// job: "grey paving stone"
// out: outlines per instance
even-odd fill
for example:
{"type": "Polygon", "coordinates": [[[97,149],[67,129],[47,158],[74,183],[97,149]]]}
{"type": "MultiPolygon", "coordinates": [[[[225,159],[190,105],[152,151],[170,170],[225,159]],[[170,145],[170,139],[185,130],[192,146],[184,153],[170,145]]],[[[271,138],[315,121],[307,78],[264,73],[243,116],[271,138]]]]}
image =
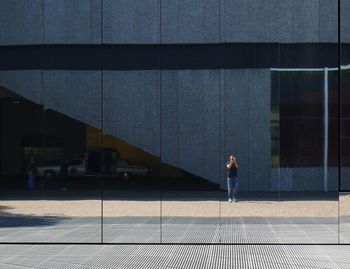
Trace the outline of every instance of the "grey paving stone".
{"type": "MultiPolygon", "coordinates": [[[[63,248],[71,250],[77,248],[81,250],[80,254],[73,253],[67,256],[59,254],[52,256],[48,255],[44,261],[40,264],[40,268],[157,268],[206,268],[315,268],[349,268],[350,264],[349,246],[285,245],[213,245],[209,246],[179,245],[164,245],[160,246],[140,245],[120,245],[118,246],[75,246],[63,246],[63,248]]],[[[16,259],[24,258],[13,253],[8,256],[7,261],[0,261],[1,268],[29,268],[17,264],[16,259]]],[[[35,254],[31,257],[27,257],[29,263],[33,263],[38,257],[43,257],[39,254],[35,254]]],[[[56,246],[58,251],[62,251],[61,248],[56,246]]]]}

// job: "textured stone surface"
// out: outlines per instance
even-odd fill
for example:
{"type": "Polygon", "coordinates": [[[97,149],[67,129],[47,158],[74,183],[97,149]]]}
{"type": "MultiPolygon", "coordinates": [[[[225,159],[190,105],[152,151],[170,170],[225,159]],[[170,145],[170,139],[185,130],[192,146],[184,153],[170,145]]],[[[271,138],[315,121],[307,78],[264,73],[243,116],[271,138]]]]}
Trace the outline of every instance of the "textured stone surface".
{"type": "Polygon", "coordinates": [[[67,76],[67,84],[68,94],[67,107],[68,115],[72,115],[71,117],[78,119],[97,128],[101,128],[101,72],[97,71],[70,71],[67,76]]]}
{"type": "Polygon", "coordinates": [[[101,14],[100,7],[100,0],[2,0],[0,3],[0,26],[1,32],[7,34],[0,34],[0,44],[8,45],[9,44],[18,44],[22,45],[33,44],[53,43],[57,44],[74,43],[99,43],[101,26],[100,21],[101,14]]]}
{"type": "Polygon", "coordinates": [[[338,5],[337,1],[331,0],[320,0],[319,3],[319,23],[320,33],[319,42],[337,42],[338,38],[338,5]]]}
{"type": "Polygon", "coordinates": [[[25,0],[2,0],[0,3],[0,28],[1,32],[0,37],[0,43],[5,45],[10,44],[39,44],[43,43],[43,35],[42,22],[43,14],[41,6],[41,0],[33,0],[29,1],[25,0]]]}
{"type": "MultiPolygon", "coordinates": [[[[329,166],[327,171],[328,171],[327,175],[328,179],[328,190],[339,190],[339,180],[338,171],[338,167],[331,167],[329,166]]],[[[342,170],[349,170],[349,168],[343,167],[342,170]]]]}
{"type": "Polygon", "coordinates": [[[221,31],[222,41],[231,42],[280,42],[284,43],[297,42],[336,42],[337,31],[335,30],[337,18],[337,1],[333,0],[308,0],[310,1],[298,0],[294,1],[290,0],[269,0],[267,1],[253,0],[246,1],[242,0],[223,0],[221,6],[221,31]]]}
{"type": "Polygon", "coordinates": [[[223,189],[227,188],[227,172],[225,164],[226,164],[228,157],[225,152],[225,144],[226,140],[225,139],[226,135],[225,130],[225,123],[226,105],[225,107],[226,99],[226,81],[225,74],[229,71],[227,70],[220,70],[220,80],[219,95],[220,101],[219,99],[220,105],[220,132],[219,136],[220,140],[220,160],[219,158],[220,166],[220,188],[223,189]]]}
{"type": "Polygon", "coordinates": [[[0,84],[1,86],[11,90],[11,91],[16,92],[18,91],[19,85],[19,81],[16,79],[16,75],[17,71],[1,71],[0,74],[0,84]]]}
{"type": "Polygon", "coordinates": [[[69,43],[79,44],[84,43],[100,43],[100,31],[101,31],[99,26],[101,21],[100,14],[100,5],[98,0],[70,0],[66,2],[66,42],[69,43]],[[94,27],[91,26],[94,25],[94,27]]]}
{"type": "Polygon", "coordinates": [[[271,16],[272,0],[248,0],[248,31],[249,41],[258,42],[270,42],[271,38],[270,39],[271,30],[270,32],[271,26],[271,16]]]}
{"type": "MultiPolygon", "coordinates": [[[[323,190],[323,167],[282,169],[277,173],[270,168],[271,155],[270,132],[270,106],[271,75],[269,70],[252,69],[250,70],[177,70],[160,71],[104,71],[103,108],[104,133],[115,136],[156,156],[160,156],[162,162],[181,168],[191,173],[201,176],[226,188],[226,174],[225,163],[230,154],[235,154],[240,164],[239,174],[240,180],[240,190],[259,191],[263,190],[300,191],[323,190]]],[[[45,109],[52,109],[93,126],[101,128],[101,71],[47,71],[29,70],[27,71],[0,71],[0,85],[5,87],[36,103],[43,104],[45,109]]],[[[330,168],[328,185],[330,190],[337,189],[336,172],[330,168]]]]}
{"type": "Polygon", "coordinates": [[[45,109],[52,109],[97,128],[101,128],[101,72],[95,71],[44,71],[43,82],[44,84],[43,101],[45,109]]]}
{"type": "Polygon", "coordinates": [[[248,21],[248,1],[244,0],[223,0],[221,5],[225,6],[220,10],[224,13],[221,14],[222,19],[221,28],[221,40],[225,42],[248,42],[250,39],[248,33],[249,26],[248,21]]]}
{"type": "Polygon", "coordinates": [[[124,140],[129,143],[134,145],[151,154],[158,156],[160,155],[160,90],[159,86],[160,80],[159,71],[104,71],[104,78],[103,106],[104,112],[104,133],[116,136],[124,140]]]}
{"type": "Polygon", "coordinates": [[[309,167],[305,168],[294,168],[293,171],[294,172],[293,177],[293,191],[323,191],[324,189],[324,179],[323,175],[324,175],[322,167],[309,167]]]}
{"type": "Polygon", "coordinates": [[[162,73],[162,161],[172,165],[181,167],[190,172],[208,179],[213,182],[219,183],[220,179],[220,166],[219,162],[220,152],[219,136],[220,130],[219,75],[219,70],[195,70],[191,71],[166,71],[162,73]]]}
{"type": "Polygon", "coordinates": [[[101,31],[103,31],[102,26],[102,21],[101,17],[103,16],[102,13],[100,0],[89,0],[91,1],[90,6],[90,10],[91,14],[90,18],[91,24],[90,33],[91,43],[95,43],[99,44],[102,43],[102,38],[101,31]]]}
{"type": "Polygon", "coordinates": [[[135,125],[134,127],[135,141],[139,148],[156,156],[160,156],[160,83],[159,71],[137,71],[134,75],[134,83],[133,87],[134,95],[134,117],[133,121],[135,125]]]}
{"type": "Polygon", "coordinates": [[[163,162],[178,166],[179,161],[178,146],[178,80],[178,72],[172,71],[167,71],[162,71],[161,82],[162,87],[161,92],[161,111],[160,109],[161,117],[161,159],[163,162]]]}
{"type": "Polygon", "coordinates": [[[204,143],[203,152],[203,177],[213,182],[219,183],[222,179],[220,176],[220,168],[223,164],[220,161],[220,116],[220,80],[219,74],[220,70],[209,70],[204,72],[204,78],[202,79],[203,87],[203,125],[203,145],[204,143]]]}
{"type": "Polygon", "coordinates": [[[109,113],[104,113],[104,132],[107,134],[113,134],[117,137],[126,141],[131,144],[135,143],[134,139],[133,106],[134,106],[133,99],[133,76],[132,72],[124,71],[117,72],[115,71],[104,71],[103,81],[104,85],[103,90],[103,110],[109,113]]]}
{"type": "Polygon", "coordinates": [[[278,172],[279,182],[279,187],[275,190],[280,191],[292,191],[294,190],[293,186],[294,178],[294,169],[292,168],[286,168],[282,167],[284,168],[280,168],[278,172]]]}
{"type": "Polygon", "coordinates": [[[284,1],[278,0],[272,0],[271,19],[271,32],[270,34],[271,38],[271,42],[289,43],[292,42],[293,34],[293,11],[292,13],[293,5],[293,1],[289,0],[284,1]]]}
{"type": "Polygon", "coordinates": [[[342,190],[346,190],[346,191],[350,190],[350,167],[342,167],[341,172],[341,176],[340,189],[342,190]]]}
{"type": "Polygon", "coordinates": [[[160,13],[159,8],[160,4],[159,0],[132,0],[128,1],[124,0],[104,0],[104,16],[103,20],[104,32],[104,43],[159,43],[159,21],[160,13]]]}
{"type": "Polygon", "coordinates": [[[16,20],[13,18],[15,18],[16,8],[16,1],[0,1],[0,44],[4,45],[13,43],[16,44],[17,42],[16,20]]]}
{"type": "Polygon", "coordinates": [[[36,70],[24,70],[20,71],[4,71],[0,72],[0,85],[4,87],[33,102],[40,104],[42,104],[41,98],[42,88],[42,71],[36,70]]]}
{"type": "Polygon", "coordinates": [[[350,15],[349,17],[350,11],[350,1],[346,0],[341,0],[341,41],[346,43],[350,43],[350,15]]]}
{"type": "MultiPolygon", "coordinates": [[[[324,191],[324,178],[323,167],[305,167],[293,168],[284,167],[280,168],[275,168],[271,169],[271,190],[274,191],[288,192],[293,191],[299,192],[308,191],[324,191]]],[[[338,177],[337,175],[338,171],[338,167],[328,167],[328,191],[338,191],[338,177]]],[[[349,173],[349,169],[345,168],[341,171],[347,170],[349,173]]]]}
{"type": "Polygon", "coordinates": [[[188,171],[199,176],[203,174],[203,127],[203,85],[202,83],[204,71],[190,70],[188,71],[179,71],[178,82],[178,114],[179,120],[178,118],[179,154],[179,166],[188,171]]]}
{"type": "Polygon", "coordinates": [[[17,4],[16,8],[16,12],[14,15],[16,19],[17,31],[17,39],[19,44],[39,44],[43,43],[43,32],[42,23],[43,17],[42,4],[42,0],[33,0],[29,1],[25,0],[16,0],[17,4]]]}
{"type": "MultiPolygon", "coordinates": [[[[103,21],[104,43],[119,44],[129,43],[140,44],[155,44],[159,42],[160,35],[163,43],[202,43],[237,42],[337,42],[337,4],[336,0],[216,0],[104,0],[103,5],[104,12],[103,21]]],[[[101,42],[101,0],[1,0],[0,5],[0,44],[97,44],[101,42]]],[[[350,42],[350,23],[347,15],[350,8],[349,0],[341,0],[343,42],[350,42]]]]}
{"type": "Polygon", "coordinates": [[[53,109],[64,114],[67,110],[66,106],[67,92],[67,85],[66,80],[67,72],[63,71],[53,71],[51,72],[45,71],[44,78],[44,86],[45,90],[42,95],[43,95],[44,107],[53,109]]]}
{"type": "Polygon", "coordinates": [[[62,44],[66,43],[66,25],[65,21],[66,17],[66,1],[62,0],[44,0],[44,27],[45,43],[51,43],[62,44]]]}
{"type": "Polygon", "coordinates": [[[319,0],[294,0],[293,11],[293,42],[319,42],[319,0]]]}
{"type": "Polygon", "coordinates": [[[23,45],[30,44],[41,44],[45,43],[52,44],[63,44],[67,43],[80,44],[100,43],[101,29],[101,9],[100,11],[101,4],[100,0],[6,0],[0,2],[0,9],[3,14],[1,14],[0,25],[1,32],[6,33],[0,35],[0,44],[19,44],[23,45]]]}
{"type": "Polygon", "coordinates": [[[219,41],[219,9],[220,11],[219,1],[215,0],[162,0],[162,16],[161,20],[162,30],[162,43],[214,43],[219,41]]]}
{"type": "Polygon", "coordinates": [[[171,40],[177,40],[178,31],[177,16],[178,10],[177,12],[178,7],[177,0],[162,0],[161,17],[161,43],[168,43],[175,42],[171,40]]]}
{"type": "Polygon", "coordinates": [[[270,177],[271,155],[271,106],[271,74],[269,70],[249,70],[248,74],[249,92],[249,104],[248,108],[249,122],[249,133],[248,131],[249,141],[249,190],[253,191],[260,190],[268,191],[270,188],[269,181],[262,179],[267,179],[270,177]]]}
{"type": "MultiPolygon", "coordinates": [[[[249,116],[248,112],[249,106],[248,70],[225,70],[224,79],[224,90],[222,94],[224,101],[224,113],[222,116],[224,123],[222,132],[225,134],[224,139],[224,147],[222,152],[224,156],[224,161],[227,162],[229,155],[234,154],[237,158],[240,165],[239,172],[240,184],[239,188],[242,190],[248,190],[249,184],[249,116]]],[[[225,173],[224,186],[226,189],[226,172],[225,163],[221,163],[225,173]]]]}

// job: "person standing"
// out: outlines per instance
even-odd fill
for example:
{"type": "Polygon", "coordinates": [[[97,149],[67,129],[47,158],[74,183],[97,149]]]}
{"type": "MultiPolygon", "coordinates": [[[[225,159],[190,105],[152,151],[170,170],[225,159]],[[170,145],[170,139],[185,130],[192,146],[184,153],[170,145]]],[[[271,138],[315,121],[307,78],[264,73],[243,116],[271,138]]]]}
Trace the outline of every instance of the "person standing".
{"type": "Polygon", "coordinates": [[[231,204],[232,201],[237,202],[238,181],[238,171],[239,165],[235,157],[236,156],[231,155],[229,158],[229,160],[226,164],[227,170],[227,176],[228,196],[228,200],[231,204]]]}
{"type": "Polygon", "coordinates": [[[60,167],[60,173],[59,177],[60,181],[60,187],[62,191],[66,191],[67,189],[68,170],[68,163],[64,162],[63,162],[60,167]]]}
{"type": "Polygon", "coordinates": [[[36,177],[37,175],[37,169],[34,158],[32,156],[27,166],[27,170],[28,182],[28,188],[30,189],[34,189],[36,177]]]}

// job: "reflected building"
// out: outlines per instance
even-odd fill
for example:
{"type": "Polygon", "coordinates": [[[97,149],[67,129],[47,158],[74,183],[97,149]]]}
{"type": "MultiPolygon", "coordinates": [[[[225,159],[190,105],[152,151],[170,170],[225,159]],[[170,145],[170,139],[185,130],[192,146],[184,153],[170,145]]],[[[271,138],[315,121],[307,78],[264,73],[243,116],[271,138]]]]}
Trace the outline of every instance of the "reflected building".
{"type": "MultiPolygon", "coordinates": [[[[325,184],[324,153],[324,68],[337,68],[337,1],[195,1],[104,1],[1,1],[2,34],[0,40],[6,61],[1,63],[0,86],[41,106],[45,110],[53,110],[97,129],[103,128],[104,134],[117,138],[158,158],[165,163],[219,184],[225,176],[224,159],[233,151],[241,162],[241,189],[248,191],[308,191],[337,190],[337,154],[336,150],[337,100],[337,83],[334,78],[328,81],[329,100],[332,102],[327,120],[329,125],[329,159],[326,164],[329,179],[325,184]],[[274,132],[270,126],[273,120],[278,127],[274,132]],[[300,71],[286,72],[288,68],[300,68],[300,71]],[[275,105],[271,101],[274,94],[278,95],[275,105]],[[307,68],[321,71],[306,72],[307,68]],[[101,44],[105,50],[100,54],[101,44]]],[[[11,167],[2,162],[2,173],[11,173],[11,167]]],[[[343,35],[344,42],[349,39],[347,30],[343,35]]],[[[2,156],[9,155],[3,147],[2,156]]],[[[344,4],[344,15],[349,6],[344,4]]]]}
{"type": "MultiPolygon", "coordinates": [[[[47,225],[62,221],[48,239],[41,233],[12,238],[6,234],[0,240],[16,242],[44,241],[153,243],[158,242],[213,243],[338,242],[338,190],[350,190],[349,128],[350,22],[345,14],[350,14],[350,1],[340,0],[341,43],[338,34],[338,0],[56,0],[0,0],[0,178],[2,186],[9,187],[12,195],[4,205],[11,207],[10,201],[29,196],[24,190],[26,186],[26,163],[34,156],[38,167],[37,189],[32,194],[32,203],[41,202],[36,225],[47,225]],[[236,155],[239,162],[239,192],[243,201],[234,207],[226,201],[226,162],[230,154],[236,155]],[[69,234],[66,229],[70,225],[80,229],[80,234],[69,234]],[[56,199],[63,203],[55,209],[50,203],[56,199]],[[149,172],[145,175],[138,177],[142,169],[149,172]],[[339,50],[342,70],[339,74],[339,50]],[[74,206],[81,207],[80,213],[74,210],[74,206]],[[114,180],[118,171],[121,180],[114,180]],[[339,183],[340,167],[343,179],[339,183]]],[[[32,211],[20,203],[16,209],[0,208],[21,215],[32,211]]]]}

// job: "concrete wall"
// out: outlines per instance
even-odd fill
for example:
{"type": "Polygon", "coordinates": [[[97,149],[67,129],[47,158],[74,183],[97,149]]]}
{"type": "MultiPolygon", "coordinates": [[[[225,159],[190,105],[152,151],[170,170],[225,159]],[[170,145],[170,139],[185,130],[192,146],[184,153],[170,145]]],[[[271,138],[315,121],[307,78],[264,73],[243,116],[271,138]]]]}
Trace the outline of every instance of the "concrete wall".
{"type": "MultiPolygon", "coordinates": [[[[301,191],[299,190],[308,191],[324,191],[324,171],[323,167],[300,167],[296,168],[275,168],[271,169],[271,183],[270,181],[272,191],[301,191]]],[[[327,184],[328,191],[336,191],[339,189],[338,172],[338,167],[328,167],[327,172],[327,184]]],[[[347,167],[343,167],[342,170],[343,175],[347,174],[348,176],[350,169],[347,167]]],[[[348,183],[348,180],[343,176],[344,183],[348,183]]]]}
{"type": "MultiPolygon", "coordinates": [[[[101,22],[101,0],[1,0],[0,5],[0,45],[21,44],[97,44],[101,43],[101,23],[103,23],[103,42],[110,44],[123,44],[127,43],[146,44],[168,43],[207,43],[230,42],[279,42],[283,43],[308,42],[337,42],[337,0],[197,0],[103,0],[103,22],[101,22]]],[[[343,42],[350,42],[350,22],[347,18],[349,7],[348,0],[342,0],[343,14],[342,18],[343,42]]]]}
{"type": "Polygon", "coordinates": [[[159,43],[160,7],[160,0],[105,0],[103,3],[103,35],[104,43],[112,44],[119,43],[117,44],[131,43],[154,44],[159,43]]]}
{"type": "Polygon", "coordinates": [[[350,14],[350,1],[346,0],[341,0],[341,42],[348,43],[350,43],[350,16],[347,14],[350,14]]]}
{"type": "Polygon", "coordinates": [[[101,110],[102,106],[101,101],[101,71],[43,71],[43,80],[42,103],[45,109],[52,109],[67,115],[97,128],[101,128],[101,110]]]}
{"type": "Polygon", "coordinates": [[[104,133],[115,136],[147,152],[156,156],[160,156],[160,80],[159,71],[104,71],[103,111],[104,133]]]}

